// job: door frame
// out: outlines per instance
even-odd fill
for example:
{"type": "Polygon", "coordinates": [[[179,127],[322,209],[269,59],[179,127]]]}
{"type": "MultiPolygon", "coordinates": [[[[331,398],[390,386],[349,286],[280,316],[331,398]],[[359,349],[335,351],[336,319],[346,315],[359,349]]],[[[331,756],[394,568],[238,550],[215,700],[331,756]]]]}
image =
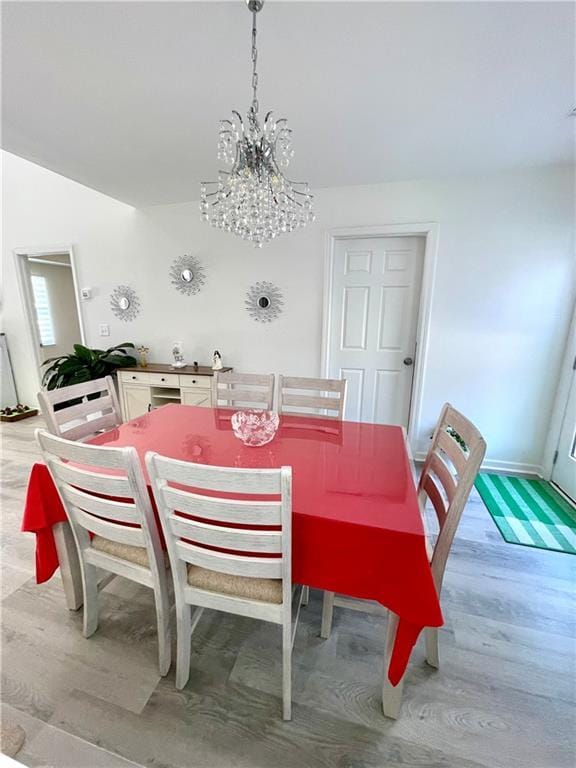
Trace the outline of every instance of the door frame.
{"type": "Polygon", "coordinates": [[[322,376],[327,377],[330,363],[329,354],[329,335],[331,320],[331,296],[332,292],[335,246],[337,241],[351,239],[398,236],[419,236],[425,238],[424,259],[418,311],[415,361],[407,431],[409,441],[415,447],[421,421],[425,377],[430,335],[433,292],[435,280],[438,248],[439,226],[437,222],[421,222],[415,223],[389,224],[328,229],[325,234],[325,258],[321,362],[322,376]]]}
{"type": "Polygon", "coordinates": [[[26,334],[32,347],[35,364],[35,372],[39,388],[42,386],[41,368],[42,362],[40,355],[40,339],[37,327],[34,308],[34,301],[26,267],[25,259],[29,257],[52,256],[65,253],[69,255],[74,291],[75,301],[82,345],[86,343],[84,320],[80,300],[78,277],[73,246],[69,244],[61,246],[18,248],[13,249],[18,284],[22,301],[23,312],[26,322],[26,334]]]}
{"type": "Polygon", "coordinates": [[[562,361],[558,385],[555,396],[549,423],[549,428],[544,449],[542,463],[542,477],[546,480],[551,480],[554,466],[554,457],[559,443],[571,385],[574,368],[576,364],[576,305],[575,303],[562,361]]]}

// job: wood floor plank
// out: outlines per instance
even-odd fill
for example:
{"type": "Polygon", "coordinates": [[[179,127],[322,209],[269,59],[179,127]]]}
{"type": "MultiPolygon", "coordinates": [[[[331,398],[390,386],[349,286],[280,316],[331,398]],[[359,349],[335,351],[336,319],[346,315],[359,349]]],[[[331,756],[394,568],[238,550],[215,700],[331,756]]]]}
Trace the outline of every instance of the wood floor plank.
{"type": "Polygon", "coordinates": [[[54,727],[40,720],[4,704],[2,708],[2,721],[22,727],[26,734],[25,743],[16,756],[18,763],[33,768],[47,768],[47,766],[56,766],[60,768],[79,768],[83,766],[91,768],[138,768],[137,764],[54,727]]]}

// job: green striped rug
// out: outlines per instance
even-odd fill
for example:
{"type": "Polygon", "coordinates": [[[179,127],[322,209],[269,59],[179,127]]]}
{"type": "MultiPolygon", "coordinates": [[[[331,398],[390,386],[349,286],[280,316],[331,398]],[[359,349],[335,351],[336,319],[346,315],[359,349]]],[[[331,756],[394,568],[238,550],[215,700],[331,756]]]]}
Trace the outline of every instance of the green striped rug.
{"type": "Polygon", "coordinates": [[[576,554],[576,509],[567,501],[546,481],[539,479],[531,479],[482,473],[477,477],[475,485],[496,525],[507,542],[543,549],[576,554]]]}

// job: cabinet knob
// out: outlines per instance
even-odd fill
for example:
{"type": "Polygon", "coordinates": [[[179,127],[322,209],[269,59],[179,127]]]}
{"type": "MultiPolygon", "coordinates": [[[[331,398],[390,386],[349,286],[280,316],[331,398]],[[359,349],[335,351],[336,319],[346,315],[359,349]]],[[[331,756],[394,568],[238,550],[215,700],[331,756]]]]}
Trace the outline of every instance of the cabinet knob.
{"type": "Polygon", "coordinates": [[[195,383],[193,384],[197,383],[196,380],[192,380],[192,383],[195,383]]]}
{"type": "Polygon", "coordinates": [[[132,378],[134,380],[136,380],[137,377],[133,375],[132,378]]]}
{"type": "Polygon", "coordinates": [[[164,376],[163,378],[162,376],[161,381],[164,382],[165,380],[164,376]]]}

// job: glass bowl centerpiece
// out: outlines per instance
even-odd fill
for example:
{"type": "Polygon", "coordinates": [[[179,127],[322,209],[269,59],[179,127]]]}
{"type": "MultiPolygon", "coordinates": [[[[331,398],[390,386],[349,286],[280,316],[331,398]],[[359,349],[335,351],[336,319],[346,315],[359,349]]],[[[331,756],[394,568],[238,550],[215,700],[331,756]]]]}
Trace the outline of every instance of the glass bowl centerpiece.
{"type": "Polygon", "coordinates": [[[265,445],[273,439],[279,426],[279,414],[273,411],[253,409],[249,409],[236,412],[231,416],[231,422],[234,435],[246,445],[254,447],[265,445]]]}

